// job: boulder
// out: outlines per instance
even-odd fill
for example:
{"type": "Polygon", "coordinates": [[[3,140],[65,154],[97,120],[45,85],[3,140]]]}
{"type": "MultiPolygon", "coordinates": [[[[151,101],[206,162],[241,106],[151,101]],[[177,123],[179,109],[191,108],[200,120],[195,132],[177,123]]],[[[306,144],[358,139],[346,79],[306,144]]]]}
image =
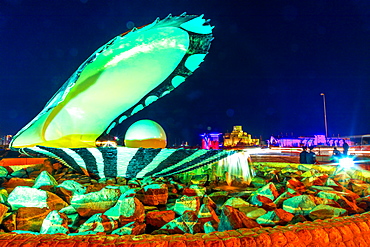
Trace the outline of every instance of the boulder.
{"type": "Polygon", "coordinates": [[[246,208],[240,208],[240,211],[244,213],[249,218],[255,220],[266,213],[267,211],[264,209],[263,208],[249,207],[247,212],[246,208]]]}
{"type": "Polygon", "coordinates": [[[368,184],[362,181],[356,180],[358,181],[351,180],[348,186],[348,188],[355,193],[360,196],[366,196],[370,195],[370,184],[368,184]]]}
{"type": "Polygon", "coordinates": [[[263,196],[268,198],[272,200],[272,201],[276,199],[279,195],[279,192],[278,192],[274,183],[271,182],[257,190],[252,193],[249,199],[249,202],[254,205],[262,206],[262,203],[258,200],[258,196],[263,196]]]}
{"type": "Polygon", "coordinates": [[[282,209],[275,209],[277,210],[270,211],[256,219],[256,222],[262,225],[274,226],[277,225],[284,225],[291,221],[293,219],[294,215],[282,209]]]}
{"type": "Polygon", "coordinates": [[[341,208],[334,207],[327,205],[318,205],[312,209],[309,214],[309,216],[312,220],[321,219],[323,220],[324,219],[342,216],[347,214],[347,212],[345,209],[341,208]]]}
{"type": "Polygon", "coordinates": [[[208,223],[207,225],[211,224],[213,228],[216,229],[218,228],[218,223],[219,225],[220,220],[216,213],[214,209],[208,205],[203,204],[201,206],[197,216],[199,222],[203,227],[204,229],[204,224],[207,223],[208,223]]]}
{"type": "Polygon", "coordinates": [[[69,205],[66,202],[56,195],[50,192],[38,189],[25,186],[18,186],[10,193],[8,198],[8,202],[11,206],[14,211],[22,207],[30,207],[47,208],[53,210],[59,210],[69,205]]]}
{"type": "Polygon", "coordinates": [[[71,180],[66,180],[64,181],[56,187],[56,194],[60,196],[62,198],[67,202],[70,203],[73,194],[77,194],[82,195],[86,192],[86,187],[83,186],[79,183],[75,181],[71,180]]]}
{"type": "Polygon", "coordinates": [[[152,211],[147,213],[145,217],[145,221],[148,226],[151,226],[157,229],[161,228],[163,226],[169,222],[175,219],[175,212],[170,210],[165,210],[167,211],[152,211]]]}
{"type": "Polygon", "coordinates": [[[88,217],[98,213],[103,213],[115,205],[121,193],[118,187],[114,187],[110,188],[106,187],[101,190],[96,192],[92,192],[87,194],[73,194],[71,201],[71,205],[75,208],[79,215],[83,217],[88,217]]]}
{"type": "Polygon", "coordinates": [[[158,205],[164,205],[167,203],[168,195],[168,189],[166,184],[150,184],[143,187],[143,203],[146,205],[151,205],[153,206],[158,205]]]}
{"type": "Polygon", "coordinates": [[[294,197],[294,194],[291,193],[287,191],[285,192],[284,192],[280,195],[273,201],[276,206],[276,207],[280,208],[285,200],[290,198],[294,197]]]}
{"type": "Polygon", "coordinates": [[[190,210],[191,211],[197,212],[199,210],[200,206],[200,201],[199,197],[189,197],[185,195],[178,199],[177,198],[174,208],[174,210],[176,214],[181,215],[186,211],[190,210]]]}
{"type": "Polygon", "coordinates": [[[93,215],[76,230],[80,233],[83,232],[87,232],[91,231],[96,232],[106,232],[110,233],[113,230],[118,228],[118,222],[114,220],[107,216],[102,214],[103,213],[98,213],[93,215]]]}
{"type": "Polygon", "coordinates": [[[52,234],[61,233],[65,234],[69,233],[68,223],[68,219],[66,215],[62,213],[60,213],[56,210],[52,210],[46,217],[43,221],[41,226],[40,233],[43,234],[52,234]]]}
{"type": "Polygon", "coordinates": [[[237,209],[244,207],[248,207],[252,205],[251,204],[240,198],[230,197],[232,198],[230,198],[223,204],[221,208],[227,205],[228,206],[230,206],[237,209]]]}
{"type": "Polygon", "coordinates": [[[316,205],[312,196],[306,195],[299,195],[301,196],[296,196],[285,200],[283,203],[283,209],[286,211],[291,213],[295,215],[299,214],[304,215],[304,216],[309,214],[309,213],[316,205]]]}
{"type": "Polygon", "coordinates": [[[296,192],[300,193],[300,194],[305,192],[307,189],[303,183],[297,179],[295,178],[291,178],[293,179],[288,180],[286,184],[287,187],[295,191],[296,192]]]}
{"type": "Polygon", "coordinates": [[[43,221],[52,210],[48,209],[49,208],[31,207],[22,207],[20,208],[19,208],[16,214],[16,230],[39,232],[41,228],[43,221]]]}
{"type": "Polygon", "coordinates": [[[260,225],[253,220],[247,217],[245,214],[234,208],[229,206],[225,206],[224,208],[223,206],[222,212],[220,218],[220,222],[218,226],[218,231],[222,231],[233,230],[241,228],[250,228],[259,227],[260,225]]]}
{"type": "Polygon", "coordinates": [[[42,171],[37,177],[33,186],[31,187],[33,188],[46,190],[50,191],[54,191],[54,189],[58,184],[58,183],[52,175],[46,171],[42,171]]]}
{"type": "Polygon", "coordinates": [[[120,227],[129,223],[135,221],[140,223],[144,221],[145,217],[145,212],[143,204],[136,198],[134,197],[125,197],[121,196],[113,207],[104,212],[104,215],[118,221],[120,227]]]}

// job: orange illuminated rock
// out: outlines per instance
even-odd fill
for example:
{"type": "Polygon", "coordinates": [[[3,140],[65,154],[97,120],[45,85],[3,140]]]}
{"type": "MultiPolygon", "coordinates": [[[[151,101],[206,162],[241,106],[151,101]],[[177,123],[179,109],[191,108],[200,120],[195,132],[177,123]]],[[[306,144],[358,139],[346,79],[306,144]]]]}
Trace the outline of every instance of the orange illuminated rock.
{"type": "Polygon", "coordinates": [[[143,203],[150,206],[163,205],[167,203],[168,195],[168,189],[166,184],[150,184],[143,187],[143,203]]]}
{"type": "Polygon", "coordinates": [[[248,218],[245,214],[234,208],[229,206],[224,206],[220,217],[220,222],[218,227],[218,231],[222,231],[231,230],[242,228],[250,228],[259,227],[260,225],[252,219],[248,218]]]}
{"type": "Polygon", "coordinates": [[[30,231],[39,232],[41,228],[43,222],[46,217],[51,211],[51,210],[46,208],[28,207],[23,207],[18,209],[16,216],[16,229],[19,230],[30,231]]]}
{"type": "Polygon", "coordinates": [[[152,211],[147,213],[146,216],[145,221],[147,225],[152,226],[157,228],[161,228],[162,226],[175,219],[175,212],[174,212],[171,210],[168,210],[164,211],[152,211]]]}

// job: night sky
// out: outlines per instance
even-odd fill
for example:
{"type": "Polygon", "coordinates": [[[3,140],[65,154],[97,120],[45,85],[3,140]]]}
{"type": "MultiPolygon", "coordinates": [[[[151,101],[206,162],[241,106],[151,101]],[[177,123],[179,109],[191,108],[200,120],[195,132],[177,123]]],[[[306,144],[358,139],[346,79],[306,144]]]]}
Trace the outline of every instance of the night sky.
{"type": "Polygon", "coordinates": [[[153,22],[156,17],[164,18],[169,14],[178,15],[184,12],[191,14],[205,14],[205,19],[211,19],[215,37],[205,61],[185,83],[168,95],[138,113],[113,130],[113,134],[123,137],[128,127],[134,122],[141,119],[151,119],[159,123],[166,131],[170,145],[188,141],[190,145],[200,144],[200,133],[231,131],[234,125],[242,125],[244,130],[253,136],[268,139],[270,135],[307,136],[325,133],[323,98],[319,93],[325,93],[329,136],[370,134],[370,4],[368,0],[297,1],[279,0],[210,1],[190,0],[148,0],[144,1],[110,0],[32,0],[0,0],[0,101],[0,135],[15,134],[42,110],[45,104],[86,58],[107,41],[134,26],[138,27],[153,22]]]}

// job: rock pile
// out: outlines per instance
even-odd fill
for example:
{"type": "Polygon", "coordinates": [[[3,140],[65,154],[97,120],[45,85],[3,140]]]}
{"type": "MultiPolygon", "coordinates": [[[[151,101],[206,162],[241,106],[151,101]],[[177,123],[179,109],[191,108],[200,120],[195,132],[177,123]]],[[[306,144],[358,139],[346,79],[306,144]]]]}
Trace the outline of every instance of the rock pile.
{"type": "Polygon", "coordinates": [[[217,184],[207,180],[207,175],[195,177],[185,184],[178,176],[166,178],[151,178],[127,180],[123,178],[97,179],[78,174],[59,164],[53,164],[48,160],[41,166],[12,172],[1,167],[0,212],[0,231],[39,234],[52,234],[57,233],[73,235],[96,234],[115,234],[120,235],[206,233],[238,229],[293,224],[301,222],[362,213],[370,209],[370,184],[358,179],[351,178],[351,174],[343,171],[330,176],[314,169],[286,167],[282,169],[270,167],[259,167],[249,187],[241,188],[230,188],[221,182],[217,184]],[[221,188],[228,188],[227,192],[221,188]]]}

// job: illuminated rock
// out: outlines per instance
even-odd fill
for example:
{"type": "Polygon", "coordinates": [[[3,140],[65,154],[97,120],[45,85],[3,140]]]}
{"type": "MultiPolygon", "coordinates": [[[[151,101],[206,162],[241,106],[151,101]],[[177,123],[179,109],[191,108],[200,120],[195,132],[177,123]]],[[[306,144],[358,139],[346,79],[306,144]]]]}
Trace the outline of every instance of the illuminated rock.
{"type": "Polygon", "coordinates": [[[143,196],[144,194],[143,203],[146,205],[154,206],[157,205],[164,205],[167,203],[168,195],[168,189],[166,184],[150,184],[143,187],[143,196]]]}
{"type": "Polygon", "coordinates": [[[238,209],[245,214],[249,218],[255,220],[263,215],[267,212],[265,209],[256,207],[250,207],[244,208],[245,207],[238,209]]]}
{"type": "MultiPolygon", "coordinates": [[[[202,204],[204,205],[201,205],[200,209],[197,215],[198,219],[201,224],[204,224],[203,227],[206,228],[205,224],[208,223],[207,225],[211,225],[213,229],[218,229],[218,225],[220,221],[220,220],[216,213],[214,209],[208,205],[202,204]]],[[[212,229],[208,229],[211,231],[212,229]]]]}
{"type": "Polygon", "coordinates": [[[266,185],[253,192],[250,197],[249,200],[250,203],[255,205],[262,206],[262,202],[258,200],[258,196],[263,196],[268,198],[272,200],[272,201],[276,199],[279,195],[279,192],[278,192],[274,183],[271,182],[266,185]]]}
{"type": "Polygon", "coordinates": [[[35,181],[34,185],[31,187],[33,188],[47,190],[53,190],[58,184],[58,183],[52,175],[46,171],[42,171],[38,176],[35,181]]]}
{"type": "Polygon", "coordinates": [[[40,233],[43,234],[51,234],[62,233],[64,234],[69,233],[68,224],[68,219],[66,215],[55,210],[52,210],[46,217],[43,221],[41,226],[40,233]]]}
{"type": "Polygon", "coordinates": [[[168,210],[164,211],[152,211],[147,213],[145,217],[145,221],[148,226],[151,226],[158,229],[159,228],[160,228],[169,222],[175,219],[175,212],[171,210],[168,210]]]}
{"type": "Polygon", "coordinates": [[[223,206],[222,212],[220,217],[220,221],[218,227],[218,231],[222,231],[233,230],[241,228],[250,228],[259,227],[260,225],[253,220],[247,217],[245,214],[234,208],[229,206],[225,206],[224,208],[223,206]]]}
{"type": "Polygon", "coordinates": [[[177,198],[174,208],[174,210],[176,214],[181,215],[186,211],[190,210],[191,211],[197,212],[199,210],[200,206],[200,201],[199,197],[189,197],[185,195],[178,199],[177,198]]]}
{"type": "Polygon", "coordinates": [[[256,219],[256,222],[262,225],[267,225],[271,226],[280,225],[284,225],[291,221],[293,219],[294,215],[282,209],[275,209],[277,210],[270,211],[256,219]]]}
{"type": "Polygon", "coordinates": [[[309,213],[316,205],[312,196],[306,195],[299,195],[301,196],[296,196],[285,200],[283,203],[283,209],[286,211],[291,213],[295,215],[300,214],[305,216],[309,214],[309,213]]]}
{"type": "Polygon", "coordinates": [[[76,194],[83,195],[86,191],[86,187],[82,186],[81,184],[72,180],[67,180],[65,181],[64,181],[56,187],[56,194],[60,196],[62,198],[67,202],[70,203],[70,201],[73,195],[76,194]]]}
{"type": "Polygon", "coordinates": [[[19,230],[28,231],[39,232],[41,228],[43,221],[52,210],[46,208],[32,207],[23,207],[18,209],[16,216],[16,229],[19,230]]]}
{"type": "Polygon", "coordinates": [[[91,232],[89,231],[98,232],[110,232],[115,229],[117,229],[118,225],[117,221],[114,220],[101,213],[97,213],[97,214],[92,215],[89,219],[80,226],[77,231],[80,233],[83,232],[91,232]]]}
{"type": "Polygon", "coordinates": [[[309,217],[313,220],[320,219],[324,219],[342,216],[347,214],[347,212],[345,209],[341,208],[334,207],[327,205],[318,205],[312,209],[309,214],[309,217]]]}
{"type": "Polygon", "coordinates": [[[231,198],[230,198],[224,203],[222,207],[227,206],[225,205],[230,206],[238,209],[242,207],[247,207],[251,206],[251,204],[240,198],[237,198],[233,197],[231,198]]]}
{"type": "Polygon", "coordinates": [[[139,120],[131,125],[128,129],[126,133],[124,142],[126,147],[137,148],[141,147],[144,148],[165,148],[167,144],[166,134],[161,126],[157,123],[151,120],[139,120]]]}
{"type": "Polygon", "coordinates": [[[120,226],[126,225],[130,222],[134,221],[139,222],[143,222],[145,217],[145,212],[143,204],[136,198],[134,197],[127,197],[121,196],[113,207],[107,210],[104,214],[112,219],[117,220],[120,226]]]}
{"type": "Polygon", "coordinates": [[[8,202],[11,206],[13,210],[16,210],[23,207],[30,207],[47,208],[53,210],[59,210],[69,205],[66,202],[56,195],[50,192],[41,190],[40,189],[32,188],[25,186],[18,186],[10,193],[8,198],[8,202]]]}
{"type": "Polygon", "coordinates": [[[115,205],[121,193],[118,187],[114,187],[112,188],[103,188],[102,190],[85,194],[73,194],[71,201],[71,205],[76,209],[80,216],[85,217],[91,216],[98,213],[103,213],[115,205]]]}

